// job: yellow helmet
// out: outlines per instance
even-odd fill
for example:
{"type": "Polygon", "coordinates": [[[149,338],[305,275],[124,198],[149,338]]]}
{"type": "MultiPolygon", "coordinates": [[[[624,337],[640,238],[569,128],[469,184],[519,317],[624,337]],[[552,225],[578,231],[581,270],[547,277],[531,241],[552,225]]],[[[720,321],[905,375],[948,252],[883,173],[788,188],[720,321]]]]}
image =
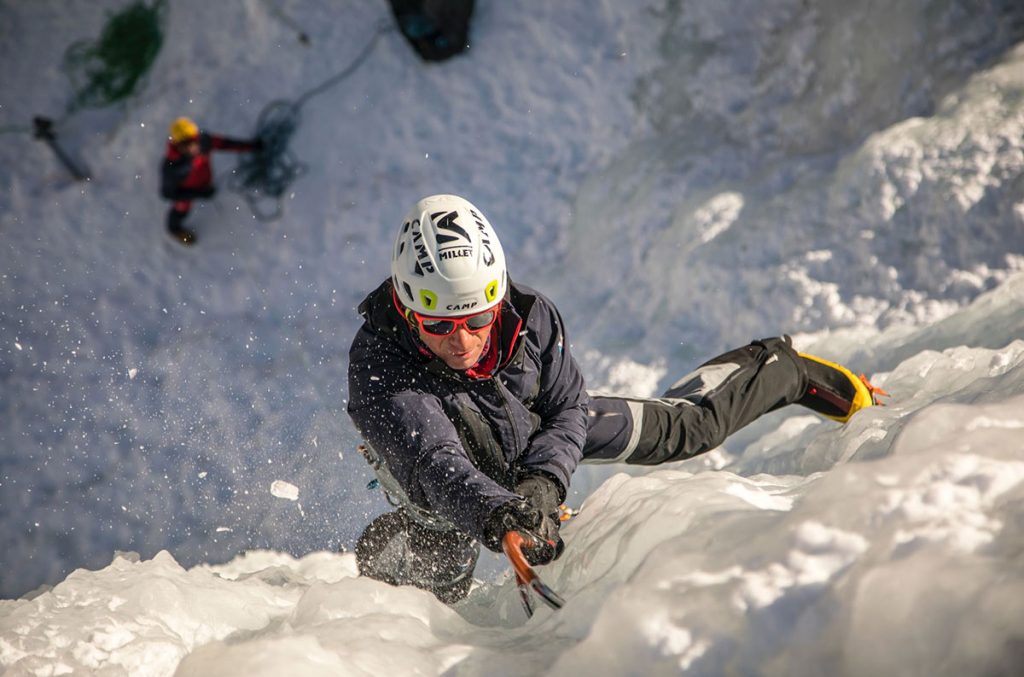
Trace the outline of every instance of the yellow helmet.
{"type": "Polygon", "coordinates": [[[169,129],[169,137],[172,143],[177,144],[187,140],[193,139],[199,136],[199,129],[196,123],[188,117],[179,117],[172,122],[169,129]]]}

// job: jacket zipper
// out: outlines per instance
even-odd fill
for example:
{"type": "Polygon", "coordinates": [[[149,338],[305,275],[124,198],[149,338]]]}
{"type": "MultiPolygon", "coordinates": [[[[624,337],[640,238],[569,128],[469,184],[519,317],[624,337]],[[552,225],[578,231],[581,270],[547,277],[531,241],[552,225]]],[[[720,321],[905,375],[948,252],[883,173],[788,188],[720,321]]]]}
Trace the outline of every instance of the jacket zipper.
{"type": "MultiPolygon", "coordinates": [[[[491,377],[494,382],[494,387],[501,401],[513,432],[513,443],[518,446],[520,438],[520,434],[515,422],[515,418],[509,404],[508,399],[502,392],[502,386],[496,377],[491,377]]],[[[504,456],[504,450],[502,447],[502,460],[505,461],[505,470],[510,486],[514,483],[514,477],[512,477],[512,468],[511,464],[504,456]]],[[[525,446],[523,450],[525,453],[525,446]]]]}

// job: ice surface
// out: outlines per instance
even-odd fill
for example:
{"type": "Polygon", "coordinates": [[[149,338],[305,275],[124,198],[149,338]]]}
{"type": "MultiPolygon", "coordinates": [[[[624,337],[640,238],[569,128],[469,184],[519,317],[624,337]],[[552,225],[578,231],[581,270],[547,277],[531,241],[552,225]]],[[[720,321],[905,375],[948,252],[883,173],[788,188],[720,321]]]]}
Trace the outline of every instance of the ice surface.
{"type": "MultiPolygon", "coordinates": [[[[201,243],[187,251],[165,238],[156,173],[168,120],[187,113],[215,132],[245,136],[268,101],[296,98],[347,65],[388,15],[385,3],[214,3],[182,0],[169,4],[166,40],[140,95],[120,108],[82,113],[60,124],[60,141],[90,164],[93,180],[71,184],[45,145],[13,132],[0,150],[0,593],[0,667],[8,674],[503,674],[612,675],[1020,674],[1024,658],[1024,193],[1024,9],[1019,3],[918,0],[891,4],[787,0],[478,3],[469,55],[425,67],[393,32],[348,79],[308,102],[291,148],[311,169],[286,195],[284,219],[262,224],[226,189],[190,217],[201,243]],[[654,395],[700,361],[753,338],[791,331],[799,347],[866,372],[893,395],[888,407],[865,410],[843,427],[792,408],[764,417],[703,458],[656,469],[610,466],[578,471],[569,501],[582,512],[564,527],[567,551],[540,573],[569,603],[526,620],[502,559],[485,555],[469,599],[450,609],[426,593],[358,578],[350,549],[363,525],[388,507],[371,479],[344,411],[346,358],[362,296],[386,276],[394,227],[412,201],[433,192],[461,192],[482,207],[501,234],[513,275],[557,300],[592,388],[639,395],[654,395]],[[312,44],[298,44],[281,11],[306,29],[312,44]]],[[[67,44],[96,36],[120,0],[6,4],[0,7],[0,127],[24,125],[36,114],[60,116],[70,88],[58,65],[67,44]]],[[[213,161],[222,187],[235,159],[218,154],[213,161]]]]}

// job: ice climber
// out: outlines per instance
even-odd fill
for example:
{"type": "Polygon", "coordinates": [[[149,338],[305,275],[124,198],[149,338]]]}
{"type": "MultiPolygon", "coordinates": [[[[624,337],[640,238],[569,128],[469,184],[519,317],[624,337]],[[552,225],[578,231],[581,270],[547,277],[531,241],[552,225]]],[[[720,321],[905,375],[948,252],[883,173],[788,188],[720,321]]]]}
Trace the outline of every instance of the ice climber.
{"type": "Polygon", "coordinates": [[[215,193],[211,160],[211,150],[226,150],[240,152],[258,152],[262,144],[258,139],[238,140],[201,131],[194,121],[186,117],[179,117],[170,124],[165,157],[162,164],[161,181],[161,195],[173,203],[167,215],[166,225],[170,234],[184,244],[192,244],[195,240],[195,233],[182,224],[189,213],[192,200],[211,198],[215,193]]]}
{"type": "Polygon", "coordinates": [[[767,412],[795,402],[843,423],[858,410],[876,403],[872,386],[840,365],[794,351],[788,337],[762,339],[709,360],[673,385],[661,398],[590,396],[574,357],[558,310],[545,295],[509,279],[500,240],[483,213],[467,200],[453,195],[435,195],[418,201],[404,219],[392,252],[391,275],[358,306],[364,321],[350,349],[348,412],[366,444],[362,448],[397,511],[378,516],[362,533],[355,548],[359,570],[364,575],[396,585],[410,584],[430,591],[447,604],[462,599],[469,591],[480,544],[499,553],[504,534],[515,529],[541,544],[525,552],[532,565],[545,564],[559,557],[565,545],[559,535],[559,509],[579,462],[652,465],[691,458],[717,447],[730,435],[767,412]]]}

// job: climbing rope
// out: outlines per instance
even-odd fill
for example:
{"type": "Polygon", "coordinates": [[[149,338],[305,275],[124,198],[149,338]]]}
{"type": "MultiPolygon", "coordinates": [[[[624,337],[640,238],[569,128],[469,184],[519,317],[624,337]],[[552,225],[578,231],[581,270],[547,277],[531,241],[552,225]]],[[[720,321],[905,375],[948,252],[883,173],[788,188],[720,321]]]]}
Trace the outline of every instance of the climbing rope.
{"type": "Polygon", "coordinates": [[[258,152],[240,156],[238,163],[228,181],[228,188],[242,196],[247,202],[255,217],[264,222],[281,217],[283,196],[293,181],[305,174],[309,168],[299,161],[289,149],[290,140],[301,120],[301,108],[311,99],[337,84],[352,74],[369,56],[381,36],[394,28],[388,24],[382,23],[355,59],[344,69],[298,97],[294,102],[286,100],[276,100],[267,105],[259,115],[255,136],[261,141],[262,147],[258,152]],[[270,206],[263,205],[268,201],[272,202],[270,206]]]}
{"type": "Polygon", "coordinates": [[[311,42],[307,32],[298,23],[285,13],[281,9],[274,0],[264,0],[264,4],[270,13],[291,29],[295,31],[298,41],[305,46],[309,46],[311,42]]]}
{"type": "Polygon", "coordinates": [[[394,30],[394,26],[386,22],[381,24],[371,37],[367,44],[352,62],[346,68],[305,93],[296,100],[296,108],[300,107],[313,97],[332,87],[352,74],[369,56],[381,36],[388,32],[394,30]]]}
{"type": "Polygon", "coordinates": [[[134,94],[158,54],[163,42],[163,25],[165,10],[165,0],[156,0],[150,5],[136,1],[121,11],[110,16],[97,40],[75,42],[66,49],[62,61],[62,68],[71,82],[74,90],[64,115],[57,119],[36,115],[32,127],[12,125],[0,127],[0,134],[27,133],[48,145],[76,180],[87,180],[90,172],[81,161],[76,159],[58,143],[58,130],[64,122],[78,111],[85,108],[100,108],[123,100],[134,94]]]}
{"type": "Polygon", "coordinates": [[[242,196],[249,205],[254,216],[261,221],[270,221],[279,218],[282,212],[282,199],[285,192],[294,180],[305,174],[308,168],[295,157],[288,147],[289,141],[299,122],[299,112],[295,104],[285,100],[276,100],[265,107],[258,118],[256,136],[263,144],[259,151],[241,156],[228,181],[228,188],[242,196]],[[273,203],[269,208],[262,205],[268,200],[273,203]]]}
{"type": "Polygon", "coordinates": [[[62,65],[75,90],[68,107],[69,113],[84,108],[99,108],[126,99],[134,93],[158,54],[163,43],[163,23],[165,11],[165,0],[155,0],[151,6],[137,1],[109,18],[97,40],[75,42],[65,52],[62,65]]]}
{"type": "MultiPolygon", "coordinates": [[[[110,17],[96,42],[83,41],[72,44],[65,52],[63,66],[75,89],[67,114],[59,119],[37,118],[33,127],[12,126],[0,127],[0,134],[32,132],[36,138],[46,141],[76,178],[88,178],[88,172],[76,164],[56,143],[56,131],[66,118],[83,108],[98,108],[123,100],[133,94],[155,59],[162,45],[166,0],[155,0],[149,5],[139,0],[110,17]]],[[[342,70],[298,97],[295,101],[274,100],[262,110],[257,121],[256,137],[261,141],[260,151],[241,156],[228,181],[228,188],[244,197],[257,220],[267,221],[279,218],[282,211],[282,198],[292,183],[309,170],[289,149],[289,143],[301,120],[301,109],[307,102],[350,76],[369,57],[381,36],[395,29],[390,22],[382,22],[356,57],[342,70]]],[[[268,0],[267,5],[274,15],[300,32],[300,41],[305,44],[309,37],[274,4],[268,0]]]]}

